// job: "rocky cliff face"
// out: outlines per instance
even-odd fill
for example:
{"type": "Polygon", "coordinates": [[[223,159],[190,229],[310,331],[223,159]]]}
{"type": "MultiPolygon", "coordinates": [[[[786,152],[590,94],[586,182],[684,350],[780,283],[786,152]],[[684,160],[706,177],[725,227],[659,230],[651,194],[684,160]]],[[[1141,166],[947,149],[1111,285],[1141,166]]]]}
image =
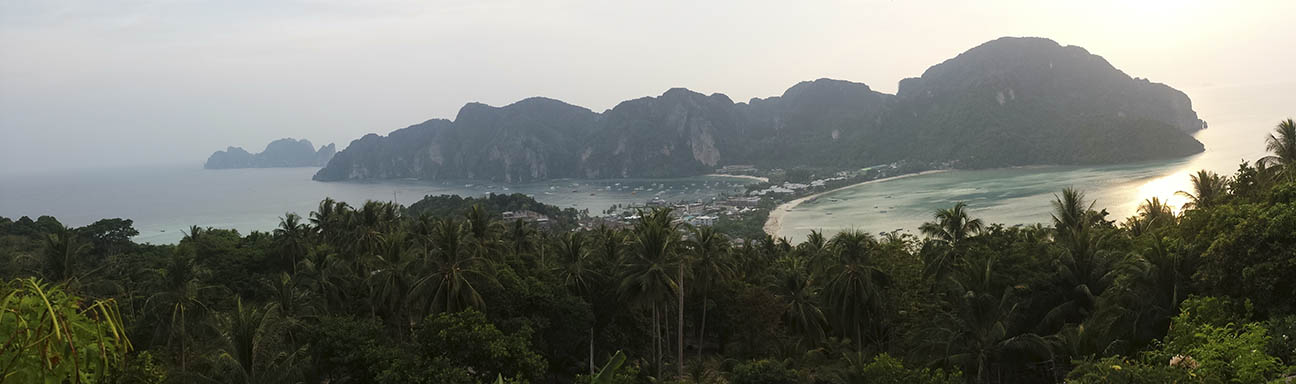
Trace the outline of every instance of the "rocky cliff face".
{"type": "Polygon", "coordinates": [[[204,165],[205,169],[258,168],[283,167],[298,167],[325,166],[334,155],[336,150],[333,143],[322,147],[317,151],[311,142],[305,139],[297,140],[289,138],[274,141],[268,144],[264,151],[254,155],[239,147],[229,147],[224,151],[218,151],[212,154],[204,165]]]}
{"type": "Polygon", "coordinates": [[[680,88],[669,90],[659,97],[649,97],[623,102],[604,114],[600,128],[582,147],[580,163],[583,177],[598,178],[639,177],[665,177],[677,174],[699,174],[717,167],[733,141],[740,137],[738,130],[740,119],[730,98],[719,94],[708,96],[680,88]]]}
{"type": "Polygon", "coordinates": [[[1165,85],[1132,78],[1110,65],[1106,60],[1079,47],[1061,45],[1043,38],[1002,38],[983,44],[927,70],[921,77],[902,80],[895,105],[885,114],[879,142],[902,144],[872,147],[873,151],[885,157],[908,156],[919,160],[952,161],[961,166],[980,167],[1034,164],[1072,164],[1107,163],[1182,156],[1203,151],[1203,146],[1187,134],[1206,126],[1192,110],[1186,95],[1165,85]]]}
{"type": "Polygon", "coordinates": [[[586,109],[546,98],[532,98],[499,108],[473,102],[463,107],[454,121],[439,119],[429,121],[393,132],[386,137],[371,134],[355,141],[315,176],[316,180],[375,179],[412,177],[432,180],[445,179],[484,179],[505,182],[520,182],[559,177],[578,177],[577,160],[580,139],[592,132],[600,116],[586,109]]]}
{"type": "Polygon", "coordinates": [[[1204,127],[1186,95],[1165,85],[1129,77],[1101,58],[1077,47],[1063,47],[1050,40],[1035,38],[1003,38],[984,44],[928,69],[921,77],[902,80],[897,96],[875,92],[864,84],[826,79],[798,83],[779,96],[736,103],[723,94],[705,95],[678,87],[658,96],[626,101],[601,114],[551,99],[531,98],[500,108],[472,102],[462,108],[454,121],[433,120],[382,136],[366,135],[338,154],[314,179],[325,181],[375,178],[480,179],[507,182],[522,182],[552,178],[669,177],[702,174],[727,164],[753,164],[764,167],[856,167],[901,160],[949,162],[961,167],[986,167],[1032,164],[1108,163],[1183,156],[1204,150],[1189,134],[1204,127]]]}

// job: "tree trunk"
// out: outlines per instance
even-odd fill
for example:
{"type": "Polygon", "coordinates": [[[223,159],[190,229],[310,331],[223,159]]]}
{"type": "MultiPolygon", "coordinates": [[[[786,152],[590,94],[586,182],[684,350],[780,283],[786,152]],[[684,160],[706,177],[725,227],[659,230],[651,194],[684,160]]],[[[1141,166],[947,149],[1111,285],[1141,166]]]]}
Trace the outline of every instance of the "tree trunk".
{"type": "Polygon", "coordinates": [[[654,302],[653,309],[653,330],[654,348],[653,352],[654,364],[656,371],[655,377],[660,381],[661,375],[661,336],[657,304],[654,302]]]}
{"type": "Polygon", "coordinates": [[[187,373],[187,353],[186,348],[187,330],[185,318],[186,317],[185,308],[182,306],[180,310],[181,316],[181,351],[180,355],[181,371],[187,373]]]}
{"type": "Polygon", "coordinates": [[[678,377],[684,377],[684,296],[685,292],[684,271],[684,264],[682,261],[679,266],[678,287],[678,327],[677,334],[678,340],[677,351],[678,377]]]}
{"type": "Polygon", "coordinates": [[[709,298],[710,282],[709,280],[704,282],[703,297],[701,313],[701,319],[699,327],[697,340],[698,346],[698,361],[701,362],[704,345],[705,328],[707,315],[707,303],[709,298]]]}

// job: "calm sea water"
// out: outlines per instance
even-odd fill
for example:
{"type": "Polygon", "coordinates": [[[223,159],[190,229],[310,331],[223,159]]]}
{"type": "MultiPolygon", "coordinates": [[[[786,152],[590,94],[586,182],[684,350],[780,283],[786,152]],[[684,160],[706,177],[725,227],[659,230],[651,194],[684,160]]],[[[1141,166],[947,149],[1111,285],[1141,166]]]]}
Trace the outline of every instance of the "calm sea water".
{"type": "Polygon", "coordinates": [[[178,241],[190,225],[237,229],[241,232],[273,229],[287,211],[307,216],[325,196],[357,206],[367,200],[396,201],[407,206],[427,195],[451,194],[478,196],[490,193],[520,193],[532,195],[539,201],[566,208],[587,209],[596,214],[615,204],[642,203],[656,196],[668,201],[692,201],[711,198],[721,193],[737,193],[751,180],[723,177],[695,177],[664,180],[653,179],[603,180],[557,180],[541,183],[506,185],[475,181],[451,182],[394,181],[369,183],[339,182],[324,183],[310,180],[316,168],[205,170],[195,166],[115,169],[39,174],[0,176],[0,216],[9,217],[52,215],[66,225],[81,226],[102,218],[132,218],[140,234],[135,240],[140,242],[171,243],[178,241]]]}
{"type": "Polygon", "coordinates": [[[1252,161],[1265,156],[1264,138],[1281,119],[1296,116],[1296,83],[1281,83],[1262,86],[1212,87],[1184,90],[1193,98],[1195,110],[1211,127],[1195,135],[1207,147],[1204,153],[1183,159],[1094,167],[1042,167],[946,172],[868,184],[841,190],[802,204],[783,217],[779,234],[799,242],[813,229],[829,234],[848,229],[858,229],[874,233],[900,230],[913,234],[923,222],[930,221],[935,210],[963,201],[969,204],[972,216],[981,218],[988,223],[1027,224],[1050,222],[1051,201],[1063,188],[1074,187],[1084,191],[1089,199],[1096,201],[1096,208],[1106,208],[1117,221],[1132,215],[1143,200],[1155,196],[1179,207],[1185,200],[1174,192],[1191,189],[1189,175],[1202,168],[1227,175],[1236,171],[1243,159],[1252,161]]]}
{"type": "MultiPolygon", "coordinates": [[[[749,180],[707,177],[660,180],[564,180],[518,185],[485,184],[478,182],[432,183],[413,181],[370,183],[322,183],[309,180],[315,168],[220,170],[204,170],[196,166],[79,171],[0,176],[0,217],[52,215],[67,225],[81,226],[102,218],[132,218],[141,233],[137,242],[174,243],[190,225],[237,229],[243,232],[272,229],[286,211],[307,215],[325,196],[357,205],[367,200],[395,201],[408,205],[429,194],[483,195],[487,193],[527,193],[546,203],[598,212],[614,204],[640,203],[656,196],[670,201],[707,199],[721,192],[737,192],[749,180]]],[[[973,215],[994,223],[1021,224],[1048,222],[1052,196],[1066,186],[1078,187],[1118,219],[1132,214],[1141,200],[1155,195],[1176,205],[1183,202],[1173,192],[1189,188],[1187,175],[1202,168],[1230,175],[1243,159],[1252,160],[1265,156],[1263,138],[1279,120],[1296,115],[1296,82],[1248,86],[1219,86],[1186,89],[1201,117],[1211,125],[1196,136],[1208,147],[1205,153],[1179,160],[1096,167],[1044,167],[948,172],[875,183],[839,191],[806,203],[784,217],[780,234],[798,241],[815,228],[831,233],[852,227],[875,233],[899,229],[912,231],[939,209],[964,200],[971,205],[973,215]]]]}

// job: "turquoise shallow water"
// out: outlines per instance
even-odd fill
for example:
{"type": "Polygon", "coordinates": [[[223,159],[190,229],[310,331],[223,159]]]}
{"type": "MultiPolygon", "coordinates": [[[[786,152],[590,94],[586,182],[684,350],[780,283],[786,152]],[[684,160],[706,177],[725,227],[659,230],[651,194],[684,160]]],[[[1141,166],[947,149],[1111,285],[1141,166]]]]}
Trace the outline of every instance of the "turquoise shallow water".
{"type": "Polygon", "coordinates": [[[875,233],[899,230],[916,234],[918,225],[931,220],[934,211],[962,201],[969,203],[972,215],[990,223],[1013,225],[1051,222],[1051,203],[1056,193],[1069,186],[1081,189],[1100,208],[1111,212],[1109,219],[1121,220],[1133,214],[1142,200],[1155,196],[1179,207],[1185,200],[1174,192],[1190,189],[1189,175],[1202,168],[1230,176],[1244,159],[1253,161],[1265,156],[1264,138],[1280,120],[1296,114],[1296,95],[1282,94],[1273,90],[1296,88],[1292,83],[1265,87],[1221,87],[1190,91],[1200,116],[1210,124],[1210,128],[1195,135],[1206,147],[1206,152],[1183,159],[1093,167],[1061,166],[944,172],[861,185],[827,194],[798,206],[782,218],[779,235],[799,242],[812,230],[821,230],[829,234],[848,229],[857,229],[875,233]]]}
{"type": "Polygon", "coordinates": [[[533,195],[539,201],[564,207],[588,209],[595,214],[615,204],[641,203],[656,196],[669,201],[708,199],[722,192],[737,193],[750,180],[721,177],[696,177],[664,180],[642,179],[614,180],[557,180],[541,183],[509,185],[483,183],[479,181],[433,182],[406,180],[367,183],[345,182],[322,183],[310,180],[316,168],[207,170],[192,166],[175,166],[75,171],[56,173],[0,176],[0,216],[10,217],[52,215],[67,225],[81,226],[102,218],[122,217],[135,220],[135,226],[141,233],[135,241],[159,243],[176,242],[190,225],[237,229],[243,232],[273,229],[286,211],[306,216],[325,196],[356,205],[368,200],[396,201],[407,206],[426,195],[449,194],[477,196],[489,193],[521,193],[533,195]]]}
{"type": "MultiPolygon", "coordinates": [[[[272,229],[285,212],[309,213],[325,196],[355,204],[371,199],[409,204],[428,194],[482,195],[490,192],[531,194],[544,203],[599,212],[614,204],[643,202],[655,196],[671,201],[705,199],[720,193],[737,191],[743,179],[703,177],[666,180],[564,180],[511,186],[477,182],[431,183],[415,181],[392,181],[377,183],[322,183],[309,180],[315,168],[204,170],[196,165],[94,170],[0,175],[0,217],[52,215],[69,225],[84,225],[101,218],[133,218],[141,234],[136,241],[163,243],[177,241],[189,225],[235,228],[243,231],[272,229]]],[[[1144,198],[1157,196],[1176,204],[1183,202],[1173,192],[1188,188],[1188,174],[1202,168],[1230,175],[1242,159],[1255,160],[1265,155],[1263,138],[1280,119],[1296,116],[1296,82],[1248,86],[1215,86],[1183,89],[1192,97],[1199,115],[1210,123],[1210,128],[1197,134],[1208,150],[1202,154],[1177,160],[1094,167],[1042,167],[948,172],[874,183],[836,192],[800,206],[783,218],[780,235],[799,241],[813,228],[832,232],[853,228],[874,232],[902,229],[912,232],[937,209],[965,200],[971,205],[973,215],[994,223],[1023,224],[1049,221],[1049,205],[1054,193],[1069,185],[1081,188],[1116,220],[1130,215],[1144,198]]]]}

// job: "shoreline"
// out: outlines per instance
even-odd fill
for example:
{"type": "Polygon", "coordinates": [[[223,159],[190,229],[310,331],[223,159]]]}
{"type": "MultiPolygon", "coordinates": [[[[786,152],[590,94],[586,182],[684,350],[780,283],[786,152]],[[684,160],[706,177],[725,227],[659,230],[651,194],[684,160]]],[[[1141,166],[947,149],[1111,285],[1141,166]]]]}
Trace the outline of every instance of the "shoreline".
{"type": "Polygon", "coordinates": [[[900,179],[904,178],[946,172],[950,170],[942,169],[940,170],[931,170],[871,180],[840,187],[829,190],[816,193],[795,199],[781,204],[770,211],[767,219],[763,227],[765,233],[775,238],[778,238],[778,233],[781,229],[781,223],[783,216],[800,204],[811,199],[830,193],[867,184],[900,179]]]}
{"type": "Polygon", "coordinates": [[[746,175],[724,174],[716,173],[702,175],[705,177],[721,177],[738,178],[758,181],[768,183],[769,179],[765,177],[746,175]]]}

